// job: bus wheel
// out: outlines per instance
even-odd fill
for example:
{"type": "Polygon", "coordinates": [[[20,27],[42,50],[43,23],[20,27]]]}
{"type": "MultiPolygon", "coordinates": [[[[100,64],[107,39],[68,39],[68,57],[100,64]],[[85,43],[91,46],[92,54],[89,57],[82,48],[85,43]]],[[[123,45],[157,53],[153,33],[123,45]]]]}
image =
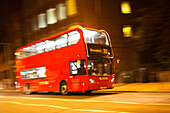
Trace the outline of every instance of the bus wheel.
{"type": "Polygon", "coordinates": [[[62,82],[60,86],[60,93],[63,95],[67,95],[68,93],[68,86],[66,82],[62,82]]]}
{"type": "Polygon", "coordinates": [[[27,83],[25,87],[25,92],[24,93],[28,95],[32,93],[31,91],[31,87],[29,83],[27,83]]]}
{"type": "Polygon", "coordinates": [[[89,90],[87,91],[84,92],[88,95],[91,94],[92,90],[89,90]]]}

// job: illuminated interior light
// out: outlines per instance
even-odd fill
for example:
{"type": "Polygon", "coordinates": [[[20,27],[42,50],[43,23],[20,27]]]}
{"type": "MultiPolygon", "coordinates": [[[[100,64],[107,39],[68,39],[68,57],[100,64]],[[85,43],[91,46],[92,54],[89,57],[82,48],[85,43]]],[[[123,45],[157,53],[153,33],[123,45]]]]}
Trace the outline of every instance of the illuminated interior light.
{"type": "Polygon", "coordinates": [[[129,2],[127,1],[122,1],[121,4],[121,10],[123,14],[130,14],[131,12],[131,7],[129,2]]]}

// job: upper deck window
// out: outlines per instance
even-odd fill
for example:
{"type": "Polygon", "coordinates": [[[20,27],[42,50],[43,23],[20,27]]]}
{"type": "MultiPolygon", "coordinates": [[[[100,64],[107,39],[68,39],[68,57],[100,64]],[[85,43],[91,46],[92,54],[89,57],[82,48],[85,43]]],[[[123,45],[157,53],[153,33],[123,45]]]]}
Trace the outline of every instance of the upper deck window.
{"type": "Polygon", "coordinates": [[[79,41],[80,37],[80,35],[78,31],[73,31],[65,34],[51,39],[36,43],[36,44],[29,46],[19,50],[17,53],[15,53],[17,59],[20,59],[31,56],[42,53],[51,51],[57,49],[68,46],[75,44],[79,41]]]}
{"type": "Polygon", "coordinates": [[[99,31],[91,30],[83,29],[83,35],[85,39],[86,44],[87,43],[96,44],[105,45],[109,45],[109,43],[107,35],[104,33],[99,31]]]}
{"type": "Polygon", "coordinates": [[[77,43],[80,37],[80,35],[81,34],[77,33],[77,31],[73,31],[73,32],[68,33],[68,45],[72,45],[77,43]]]}

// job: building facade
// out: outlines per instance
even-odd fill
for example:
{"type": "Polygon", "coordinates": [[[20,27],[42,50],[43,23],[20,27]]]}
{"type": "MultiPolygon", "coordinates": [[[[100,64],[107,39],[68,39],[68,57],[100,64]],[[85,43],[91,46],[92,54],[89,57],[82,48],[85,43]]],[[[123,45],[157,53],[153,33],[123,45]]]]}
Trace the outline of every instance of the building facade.
{"type": "MultiPolygon", "coordinates": [[[[11,64],[9,62],[10,71],[11,75],[10,79],[14,79],[15,77],[14,53],[16,48],[35,41],[43,38],[60,32],[68,29],[77,25],[80,25],[84,27],[89,27],[98,29],[102,29],[106,30],[109,34],[111,38],[114,53],[115,61],[115,70],[117,74],[124,71],[135,70],[138,68],[138,58],[133,44],[134,44],[131,38],[133,35],[133,24],[131,20],[135,17],[135,9],[133,0],[19,0],[18,3],[20,7],[18,9],[11,13],[10,18],[9,32],[10,36],[10,59],[8,59],[11,64]]],[[[3,71],[4,72],[5,68],[3,71]]]]}

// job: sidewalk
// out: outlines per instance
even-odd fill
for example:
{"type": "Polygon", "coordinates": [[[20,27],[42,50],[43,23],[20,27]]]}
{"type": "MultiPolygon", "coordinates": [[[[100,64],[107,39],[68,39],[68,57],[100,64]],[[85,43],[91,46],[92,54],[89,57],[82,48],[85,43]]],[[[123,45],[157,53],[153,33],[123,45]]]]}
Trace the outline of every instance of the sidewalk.
{"type": "Polygon", "coordinates": [[[6,88],[0,87],[0,92],[19,92],[17,91],[16,91],[15,87],[10,87],[6,88]]]}
{"type": "MultiPolygon", "coordinates": [[[[170,93],[170,82],[155,82],[153,83],[127,83],[129,84],[125,83],[117,83],[115,84],[115,88],[111,89],[106,89],[98,90],[98,92],[146,92],[150,93],[148,92],[157,93],[170,93]]],[[[14,87],[6,88],[7,89],[0,87],[0,92],[17,92],[14,87]]]]}
{"type": "Polygon", "coordinates": [[[111,89],[107,89],[99,90],[100,91],[109,91],[110,93],[110,91],[114,92],[112,91],[117,92],[153,92],[157,93],[155,92],[159,93],[160,91],[160,93],[167,92],[165,93],[170,93],[170,82],[155,82],[153,83],[127,83],[129,84],[125,83],[119,83],[115,84],[115,88],[111,89]]]}

